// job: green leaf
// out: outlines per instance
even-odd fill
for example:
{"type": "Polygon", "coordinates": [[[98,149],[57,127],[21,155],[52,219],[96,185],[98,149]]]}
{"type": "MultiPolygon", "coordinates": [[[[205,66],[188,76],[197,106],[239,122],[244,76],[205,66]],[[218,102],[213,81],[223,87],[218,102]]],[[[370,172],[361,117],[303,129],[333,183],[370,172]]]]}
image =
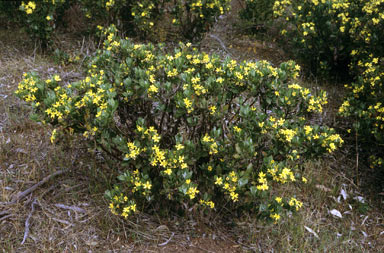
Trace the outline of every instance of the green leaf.
{"type": "Polygon", "coordinates": [[[36,122],[40,122],[40,119],[39,114],[34,114],[36,113],[32,114],[31,113],[30,118],[31,120],[36,122]]]}
{"type": "Polygon", "coordinates": [[[250,189],[250,191],[251,195],[256,196],[258,190],[257,189],[255,186],[251,186],[250,189]]]}
{"type": "Polygon", "coordinates": [[[248,178],[244,177],[243,177],[239,179],[238,183],[239,187],[242,187],[248,183],[248,178]]]}
{"type": "Polygon", "coordinates": [[[264,212],[267,211],[267,206],[264,204],[260,204],[259,209],[260,212],[264,212]]]}

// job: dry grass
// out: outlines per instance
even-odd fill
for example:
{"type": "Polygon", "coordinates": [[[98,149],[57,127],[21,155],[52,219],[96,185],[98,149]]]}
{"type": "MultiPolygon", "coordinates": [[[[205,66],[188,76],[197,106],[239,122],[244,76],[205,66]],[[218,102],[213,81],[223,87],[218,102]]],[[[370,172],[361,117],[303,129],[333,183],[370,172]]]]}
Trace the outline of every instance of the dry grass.
{"type": "MultiPolygon", "coordinates": [[[[79,141],[74,141],[70,147],[66,141],[52,146],[49,141],[51,128],[29,120],[29,109],[13,94],[24,71],[34,70],[46,76],[58,73],[70,82],[82,74],[77,72],[84,57],[90,54],[96,46],[85,40],[79,40],[63,35],[60,46],[63,51],[82,56],[77,64],[57,66],[51,56],[42,54],[30,44],[24,34],[8,30],[0,33],[0,135],[0,248],[5,252],[91,252],[181,252],[293,252],[384,252],[384,225],[382,203],[371,203],[351,179],[354,162],[349,153],[348,149],[319,161],[305,164],[305,176],[310,179],[307,185],[297,188],[287,188],[282,191],[295,191],[298,199],[304,200],[305,206],[299,214],[287,217],[279,224],[267,224],[250,216],[212,221],[211,217],[198,216],[178,217],[173,214],[166,218],[144,212],[130,220],[123,220],[110,214],[103,196],[104,190],[109,189],[115,178],[114,164],[106,161],[101,154],[85,146],[79,141]],[[55,177],[22,200],[12,205],[7,204],[17,193],[29,188],[48,175],[63,169],[69,169],[66,173],[55,177]],[[29,220],[29,234],[24,244],[25,221],[29,220]],[[330,214],[332,209],[339,210],[342,219],[330,214]],[[346,200],[342,196],[342,190],[348,194],[346,200]],[[364,197],[365,204],[360,202],[357,197],[364,197]]],[[[245,38],[234,40],[229,37],[224,37],[226,45],[233,45],[231,53],[239,58],[270,59],[280,62],[283,57],[268,45],[245,38]],[[248,52],[251,44],[252,56],[248,52]]],[[[328,109],[327,123],[337,124],[332,113],[336,107],[331,105],[328,109]]],[[[223,50],[220,45],[208,42],[208,51],[223,50]]],[[[223,38],[223,33],[215,33],[223,38]]]]}

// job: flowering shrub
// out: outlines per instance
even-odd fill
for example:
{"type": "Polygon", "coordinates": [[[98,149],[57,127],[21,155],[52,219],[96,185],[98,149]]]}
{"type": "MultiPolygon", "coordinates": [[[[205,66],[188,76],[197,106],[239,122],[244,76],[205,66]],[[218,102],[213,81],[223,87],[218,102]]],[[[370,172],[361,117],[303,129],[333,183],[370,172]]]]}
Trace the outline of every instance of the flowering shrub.
{"type": "Polygon", "coordinates": [[[42,1],[34,1],[22,2],[19,7],[19,11],[21,11],[23,16],[21,19],[25,25],[25,27],[28,33],[32,38],[40,40],[44,46],[48,45],[51,41],[51,36],[56,26],[57,18],[57,10],[64,7],[65,0],[46,0],[42,1]]]}
{"type": "Polygon", "coordinates": [[[143,36],[150,31],[154,27],[154,23],[158,20],[163,12],[164,5],[167,0],[162,0],[152,1],[148,0],[140,1],[118,0],[99,0],[95,1],[91,0],[79,0],[81,6],[85,13],[85,16],[99,24],[107,24],[109,23],[118,24],[122,23],[126,25],[128,32],[135,32],[139,33],[143,36]]]}
{"type": "MultiPolygon", "coordinates": [[[[383,39],[384,17],[384,0],[357,0],[353,1],[345,0],[332,1],[328,0],[313,0],[299,1],[283,0],[274,2],[274,14],[278,17],[282,17],[286,20],[290,27],[280,33],[288,35],[293,41],[298,55],[303,57],[310,65],[313,71],[319,73],[325,69],[325,73],[341,71],[345,73],[349,72],[353,80],[352,84],[346,85],[347,93],[339,112],[342,116],[349,117],[355,122],[354,127],[358,134],[360,142],[365,144],[365,151],[370,150],[374,141],[374,150],[367,152],[378,156],[370,161],[380,161],[384,156],[383,149],[376,149],[384,144],[384,109],[382,104],[384,100],[383,91],[383,83],[384,69],[383,65],[384,49],[383,39]]],[[[378,162],[373,162],[374,167],[382,164],[378,162]]]]}
{"type": "Polygon", "coordinates": [[[383,1],[371,0],[359,0],[355,1],[343,0],[334,1],[328,0],[308,0],[304,1],[284,0],[282,1],[275,1],[273,8],[275,17],[281,17],[286,20],[287,28],[282,30],[281,33],[292,39],[296,54],[308,63],[314,73],[327,74],[331,71],[334,75],[341,70],[348,74],[348,65],[351,61],[356,62],[372,53],[375,55],[382,55],[384,52],[384,47],[381,42],[384,37],[382,32],[384,15],[383,8],[383,1]]]}
{"type": "Polygon", "coordinates": [[[350,118],[354,123],[354,127],[358,134],[360,143],[363,144],[365,151],[371,155],[369,159],[370,165],[373,168],[383,169],[384,149],[379,147],[384,146],[384,89],[383,85],[384,81],[384,74],[383,59],[372,55],[365,60],[360,60],[357,65],[357,67],[361,72],[361,74],[356,81],[349,85],[344,85],[347,89],[347,93],[339,110],[340,115],[350,118]]]}
{"type": "Polygon", "coordinates": [[[353,12],[355,5],[353,5],[347,0],[336,1],[326,0],[308,0],[304,1],[284,0],[282,1],[275,1],[273,8],[275,17],[284,19],[287,27],[281,30],[281,34],[286,36],[290,40],[295,55],[301,58],[310,71],[317,75],[327,76],[331,74],[345,75],[342,78],[348,77],[348,65],[350,61],[350,52],[353,48],[353,44],[349,33],[353,12]]]}
{"type": "Polygon", "coordinates": [[[296,211],[304,204],[286,191],[276,196],[276,190],[286,184],[299,184],[308,181],[301,174],[303,161],[334,151],[344,142],[340,136],[326,126],[311,125],[308,119],[310,114],[322,112],[322,106],[327,103],[325,91],[316,96],[295,82],[301,68],[292,61],[282,63],[278,68],[265,61],[253,62],[238,62],[229,58],[224,59],[199,52],[188,44],[182,44],[171,53],[159,46],[148,44],[135,44],[116,35],[116,31],[113,26],[104,31],[105,39],[103,49],[98,51],[90,63],[87,76],[81,81],[65,85],[57,75],[45,81],[40,79],[36,73],[25,74],[16,92],[19,97],[30,103],[36,112],[35,118],[55,127],[51,139],[53,143],[61,134],[80,135],[120,162],[120,182],[105,194],[110,201],[110,209],[114,214],[127,217],[150,203],[161,208],[166,205],[184,208],[203,208],[214,209],[229,201],[232,208],[248,208],[267,218],[278,221],[285,210],[296,211]]]}
{"type": "Polygon", "coordinates": [[[134,24],[135,29],[138,34],[143,35],[149,33],[160,21],[164,22],[165,16],[171,17],[172,25],[181,28],[177,31],[182,34],[185,39],[192,40],[198,40],[209,28],[215,20],[217,16],[222,14],[229,9],[230,0],[209,0],[205,1],[197,0],[191,0],[185,1],[179,0],[175,1],[165,0],[158,0],[154,1],[150,0],[138,1],[116,0],[101,0],[97,1],[85,0],[80,0],[86,11],[86,16],[90,18],[93,16],[104,16],[104,18],[113,17],[118,17],[125,23],[134,24]]]}
{"type": "Polygon", "coordinates": [[[223,14],[230,9],[230,0],[190,0],[186,1],[182,0],[173,1],[167,0],[146,0],[142,1],[124,0],[74,0],[70,1],[62,0],[44,0],[42,1],[32,1],[5,3],[0,3],[0,12],[4,12],[11,17],[20,16],[18,19],[26,28],[30,36],[35,39],[39,39],[45,46],[51,42],[51,36],[57,25],[58,17],[58,13],[62,14],[64,10],[73,5],[77,5],[83,10],[86,17],[90,19],[89,27],[92,28],[98,25],[115,24],[129,32],[133,32],[145,38],[160,22],[170,23],[184,39],[192,41],[197,41],[202,38],[202,35],[207,32],[218,16],[223,14]]]}
{"type": "Polygon", "coordinates": [[[191,41],[195,41],[201,39],[203,34],[208,31],[210,27],[218,16],[223,14],[230,9],[230,0],[191,0],[183,1],[179,0],[173,2],[171,14],[173,15],[172,23],[180,27],[180,30],[185,38],[191,41]]]}

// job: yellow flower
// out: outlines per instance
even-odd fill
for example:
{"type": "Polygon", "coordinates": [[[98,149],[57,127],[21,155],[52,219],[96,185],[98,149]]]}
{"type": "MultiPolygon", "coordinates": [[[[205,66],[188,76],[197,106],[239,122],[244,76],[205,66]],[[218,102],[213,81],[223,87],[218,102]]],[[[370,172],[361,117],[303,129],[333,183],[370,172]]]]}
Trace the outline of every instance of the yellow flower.
{"type": "Polygon", "coordinates": [[[55,81],[57,82],[61,81],[61,79],[59,75],[55,75],[54,78],[55,81]]]}
{"type": "Polygon", "coordinates": [[[238,200],[238,193],[232,192],[230,194],[231,199],[235,202],[239,201],[238,200]]]}
{"type": "Polygon", "coordinates": [[[49,16],[46,16],[46,20],[48,20],[48,21],[52,19],[51,16],[47,15],[49,16]]]}
{"type": "Polygon", "coordinates": [[[217,109],[216,106],[211,106],[209,107],[210,113],[211,115],[215,113],[216,109],[217,109]]]}
{"type": "Polygon", "coordinates": [[[242,129],[236,126],[233,127],[236,132],[239,133],[240,133],[242,129]]]}
{"type": "Polygon", "coordinates": [[[183,100],[185,104],[186,107],[189,108],[192,106],[192,102],[187,98],[183,98],[185,99],[183,100]]]}
{"type": "Polygon", "coordinates": [[[157,143],[158,142],[160,141],[161,137],[159,135],[155,134],[152,138],[153,141],[157,143]]]}
{"type": "Polygon", "coordinates": [[[152,186],[150,182],[148,181],[144,184],[143,185],[144,189],[151,189],[152,186]]]}
{"type": "Polygon", "coordinates": [[[217,177],[216,182],[215,180],[215,185],[222,185],[223,181],[221,177],[217,177]]]}
{"type": "Polygon", "coordinates": [[[172,169],[169,168],[165,170],[164,173],[168,175],[168,176],[172,174],[172,169]]]}
{"type": "Polygon", "coordinates": [[[189,195],[190,199],[194,199],[196,194],[199,193],[199,189],[198,191],[196,187],[190,187],[187,192],[187,195],[189,195]]]}
{"type": "Polygon", "coordinates": [[[52,131],[51,138],[50,139],[51,143],[54,143],[57,133],[57,129],[55,129],[52,131]]]}
{"type": "Polygon", "coordinates": [[[276,214],[271,214],[270,217],[275,220],[275,223],[281,218],[280,215],[275,213],[276,214]]]}
{"type": "Polygon", "coordinates": [[[30,9],[35,10],[36,6],[35,2],[31,1],[29,3],[28,1],[27,7],[32,8],[30,9]]]}

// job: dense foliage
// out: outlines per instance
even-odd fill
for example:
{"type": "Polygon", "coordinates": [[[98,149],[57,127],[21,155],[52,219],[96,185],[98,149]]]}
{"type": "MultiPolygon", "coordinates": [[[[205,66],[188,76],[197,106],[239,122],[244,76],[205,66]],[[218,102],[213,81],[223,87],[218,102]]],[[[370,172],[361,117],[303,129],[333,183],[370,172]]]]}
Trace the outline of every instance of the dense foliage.
{"type": "Polygon", "coordinates": [[[335,150],[343,143],[341,137],[326,126],[312,125],[309,118],[312,113],[321,113],[323,105],[327,103],[325,91],[315,95],[309,90],[297,84],[300,67],[291,61],[283,63],[278,68],[265,61],[251,62],[238,62],[229,58],[224,59],[199,52],[188,44],[182,44],[170,54],[162,45],[136,44],[118,37],[113,26],[104,31],[105,38],[104,46],[90,62],[88,74],[82,81],[64,85],[58,75],[44,81],[35,73],[25,74],[16,93],[20,97],[32,105],[36,113],[33,118],[54,126],[51,139],[53,143],[63,134],[81,136],[90,143],[96,144],[98,148],[120,162],[120,181],[115,188],[107,192],[112,213],[126,217],[148,204],[159,207],[170,206],[182,209],[205,207],[212,209],[224,205],[228,208],[246,208],[275,221],[279,220],[283,210],[297,211],[303,204],[291,193],[279,190],[287,184],[300,184],[307,181],[302,175],[304,162],[335,150]]]}

